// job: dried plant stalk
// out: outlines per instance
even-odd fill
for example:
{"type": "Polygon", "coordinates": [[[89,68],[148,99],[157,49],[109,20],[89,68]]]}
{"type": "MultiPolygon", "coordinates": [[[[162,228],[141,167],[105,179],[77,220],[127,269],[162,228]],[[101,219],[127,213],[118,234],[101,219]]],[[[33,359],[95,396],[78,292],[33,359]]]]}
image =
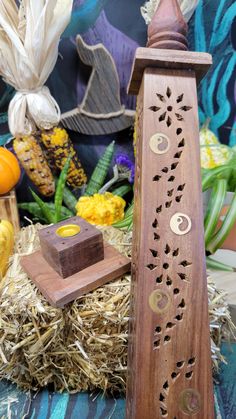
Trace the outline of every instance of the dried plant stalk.
{"type": "MultiPolygon", "coordinates": [[[[141,8],[141,13],[147,25],[148,24],[149,24],[159,4],[160,0],[149,0],[145,2],[145,3],[141,8]]],[[[197,6],[199,0],[179,0],[180,7],[183,15],[186,21],[189,21],[197,6]]]]}
{"type": "Polygon", "coordinates": [[[20,1],[10,0],[0,2],[0,74],[6,82],[15,88],[17,92],[11,101],[9,107],[9,129],[13,136],[22,136],[30,134],[35,131],[36,127],[43,129],[49,129],[58,124],[60,117],[60,110],[58,105],[51,95],[49,90],[44,84],[55,66],[58,54],[58,46],[60,37],[70,20],[73,2],[73,0],[22,0],[20,1]]]}

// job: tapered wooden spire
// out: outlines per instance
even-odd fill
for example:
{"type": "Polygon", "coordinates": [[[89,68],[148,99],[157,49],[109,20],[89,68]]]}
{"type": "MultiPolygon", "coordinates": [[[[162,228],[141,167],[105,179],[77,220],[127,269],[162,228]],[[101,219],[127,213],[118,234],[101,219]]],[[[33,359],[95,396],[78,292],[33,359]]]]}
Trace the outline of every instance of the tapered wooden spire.
{"type": "Polygon", "coordinates": [[[188,26],[184,19],[179,6],[178,0],[161,0],[155,14],[148,28],[148,42],[147,46],[153,48],[164,49],[187,50],[187,40],[186,38],[188,26]]]}
{"type": "Polygon", "coordinates": [[[148,29],[148,48],[139,48],[136,53],[129,90],[130,94],[138,94],[137,105],[137,142],[132,270],[131,304],[126,419],[214,419],[212,376],[204,240],[199,141],[199,128],[196,83],[204,74],[212,62],[210,54],[191,52],[187,51],[187,26],[182,16],[177,0],[160,0],[160,4],[148,29]]]}

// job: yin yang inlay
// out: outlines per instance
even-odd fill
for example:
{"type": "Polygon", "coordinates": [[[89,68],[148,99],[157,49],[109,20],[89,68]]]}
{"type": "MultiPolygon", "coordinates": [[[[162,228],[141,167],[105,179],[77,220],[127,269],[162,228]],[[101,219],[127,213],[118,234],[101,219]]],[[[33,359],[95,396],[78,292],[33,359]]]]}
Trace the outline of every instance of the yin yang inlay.
{"type": "Polygon", "coordinates": [[[165,312],[168,308],[170,304],[171,298],[169,294],[165,291],[160,289],[157,289],[153,291],[149,297],[149,305],[152,310],[156,313],[161,313],[165,312]]]}
{"type": "Polygon", "coordinates": [[[150,145],[151,150],[156,154],[164,154],[169,151],[170,145],[170,141],[168,137],[164,134],[160,133],[155,133],[150,139],[149,145],[150,145]]]}
{"type": "Polygon", "coordinates": [[[192,224],[191,220],[189,216],[183,213],[178,213],[180,212],[176,213],[171,217],[170,223],[170,227],[173,233],[174,233],[177,235],[184,235],[188,233],[191,230],[192,224]]]}

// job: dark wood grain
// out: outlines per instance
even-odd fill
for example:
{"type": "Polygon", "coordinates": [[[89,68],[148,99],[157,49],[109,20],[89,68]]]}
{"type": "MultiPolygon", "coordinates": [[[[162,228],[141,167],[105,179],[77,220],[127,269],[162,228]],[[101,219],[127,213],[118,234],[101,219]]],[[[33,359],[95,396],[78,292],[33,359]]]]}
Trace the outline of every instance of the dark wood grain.
{"type": "Polygon", "coordinates": [[[23,268],[45,297],[54,307],[61,307],[79,297],[117,278],[130,271],[130,260],[121,254],[113,247],[106,243],[104,248],[105,254],[103,260],[65,279],[62,278],[47,262],[40,251],[34,253],[34,254],[27,256],[21,258],[21,264],[23,268]]]}
{"type": "MultiPolygon", "coordinates": [[[[198,419],[210,419],[214,418],[210,343],[206,275],[203,232],[203,217],[200,168],[197,97],[195,73],[191,68],[187,70],[147,68],[144,73],[138,97],[138,130],[135,190],[135,208],[132,265],[132,288],[127,403],[127,419],[151,419],[172,418],[184,419],[193,415],[198,419]]],[[[134,74],[138,72],[136,67],[134,74]]]]}
{"type": "Polygon", "coordinates": [[[88,223],[83,219],[79,217],[72,217],[72,218],[40,230],[39,235],[42,253],[44,257],[54,270],[58,272],[61,277],[66,278],[104,259],[103,235],[97,228],[88,223]],[[64,238],[58,236],[56,232],[59,227],[68,225],[69,224],[74,224],[80,226],[81,229],[80,233],[72,237],[64,238]]]}

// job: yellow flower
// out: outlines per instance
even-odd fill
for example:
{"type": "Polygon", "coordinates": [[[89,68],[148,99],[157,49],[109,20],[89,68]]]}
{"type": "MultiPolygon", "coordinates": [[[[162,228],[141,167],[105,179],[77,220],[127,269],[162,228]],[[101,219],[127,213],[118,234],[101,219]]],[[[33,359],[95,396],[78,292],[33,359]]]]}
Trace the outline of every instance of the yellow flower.
{"type": "Polygon", "coordinates": [[[111,193],[107,192],[104,194],[96,194],[92,196],[82,196],[79,200],[76,206],[77,211],[77,215],[83,218],[90,223],[96,225],[101,225],[105,226],[107,225],[111,225],[116,222],[122,220],[124,217],[124,210],[126,203],[123,198],[114,195],[111,193]]]}

